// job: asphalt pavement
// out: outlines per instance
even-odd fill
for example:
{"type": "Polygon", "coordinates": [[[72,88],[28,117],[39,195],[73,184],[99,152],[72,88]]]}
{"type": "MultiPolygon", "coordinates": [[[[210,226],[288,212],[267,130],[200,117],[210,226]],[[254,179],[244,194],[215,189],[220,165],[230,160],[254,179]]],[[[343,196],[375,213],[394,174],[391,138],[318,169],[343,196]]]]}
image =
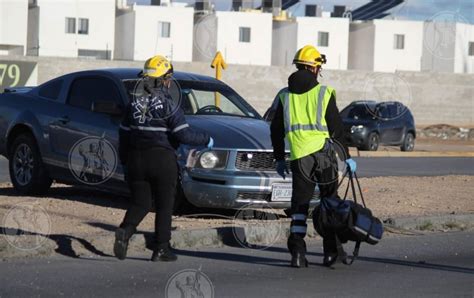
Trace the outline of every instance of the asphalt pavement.
{"type": "Polygon", "coordinates": [[[322,267],[321,241],[314,241],[308,245],[310,268],[297,269],[288,267],[289,256],[285,247],[281,245],[272,247],[267,250],[255,250],[232,247],[178,251],[179,261],[174,263],[155,263],[148,261],[149,252],[139,253],[124,261],[119,261],[112,257],[101,257],[85,259],[58,257],[46,259],[27,259],[4,261],[0,267],[0,297],[59,296],[96,297],[167,297],[201,297],[249,297],[472,297],[474,281],[474,231],[459,232],[430,234],[421,236],[389,236],[376,246],[362,245],[360,258],[351,266],[337,264],[334,269],[322,267]],[[181,296],[180,289],[194,296],[181,296]]]}
{"type": "MultiPolygon", "coordinates": [[[[470,157],[382,157],[353,157],[357,162],[358,173],[359,177],[395,176],[431,176],[454,175],[474,175],[474,158],[470,157]]],[[[4,158],[0,156],[0,182],[10,182],[8,170],[8,161],[4,158]]]]}

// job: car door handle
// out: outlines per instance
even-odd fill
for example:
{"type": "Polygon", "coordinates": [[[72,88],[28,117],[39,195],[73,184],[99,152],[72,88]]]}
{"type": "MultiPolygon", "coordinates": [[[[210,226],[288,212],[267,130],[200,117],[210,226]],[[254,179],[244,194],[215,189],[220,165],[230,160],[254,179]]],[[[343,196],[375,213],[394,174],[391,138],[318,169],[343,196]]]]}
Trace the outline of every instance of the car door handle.
{"type": "Polygon", "coordinates": [[[57,121],[58,123],[63,124],[68,124],[66,123],[70,122],[70,118],[67,116],[63,116],[57,119],[57,121]]]}

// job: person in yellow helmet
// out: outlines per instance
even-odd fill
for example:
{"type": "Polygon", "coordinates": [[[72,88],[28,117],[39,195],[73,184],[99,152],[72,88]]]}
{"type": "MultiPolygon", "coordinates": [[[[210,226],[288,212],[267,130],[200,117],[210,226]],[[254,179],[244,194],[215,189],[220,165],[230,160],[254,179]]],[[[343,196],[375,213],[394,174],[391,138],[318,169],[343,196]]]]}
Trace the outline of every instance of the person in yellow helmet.
{"type": "Polygon", "coordinates": [[[163,56],[155,56],[147,60],[138,80],[139,84],[143,83],[143,93],[136,95],[127,107],[119,132],[119,156],[131,191],[132,201],[120,226],[115,233],[114,253],[117,258],[122,260],[126,258],[129,239],[136,232],[136,228],[151,209],[153,200],[156,208],[155,227],[155,240],[152,261],[175,261],[177,258],[170,248],[172,214],[178,179],[178,165],[175,151],[180,143],[198,146],[202,145],[212,149],[214,141],[207,133],[195,131],[187,124],[182,110],[178,103],[172,100],[169,90],[172,82],[173,68],[172,64],[163,56]]]}
{"type": "MultiPolygon", "coordinates": [[[[343,124],[336,103],[335,91],[332,87],[319,84],[318,77],[322,69],[322,65],[326,63],[326,57],[319,52],[314,46],[307,45],[297,51],[293,61],[298,70],[289,76],[288,85],[277,94],[274,103],[277,107],[271,126],[271,136],[277,173],[284,178],[289,174],[285,153],[285,137],[290,147],[290,163],[292,174],[292,194],[290,214],[292,219],[288,241],[288,248],[292,256],[291,267],[307,267],[305,238],[307,226],[306,222],[308,214],[309,204],[313,196],[317,184],[322,198],[337,196],[338,180],[338,173],[335,143],[340,145],[339,153],[346,162],[350,171],[355,171],[356,163],[350,157],[349,152],[344,140],[343,124]]],[[[330,266],[337,260],[337,245],[335,237],[325,237],[323,241],[324,253],[323,265],[330,266]]]]}

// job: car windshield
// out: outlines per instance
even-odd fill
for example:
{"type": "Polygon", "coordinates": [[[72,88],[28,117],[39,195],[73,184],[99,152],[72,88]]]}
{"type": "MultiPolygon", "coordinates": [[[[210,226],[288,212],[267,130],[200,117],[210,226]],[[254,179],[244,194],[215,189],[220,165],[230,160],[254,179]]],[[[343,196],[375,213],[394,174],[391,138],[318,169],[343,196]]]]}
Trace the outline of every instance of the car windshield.
{"type": "Polygon", "coordinates": [[[341,112],[341,116],[342,118],[355,119],[355,120],[362,119],[369,119],[373,117],[374,113],[372,112],[374,108],[374,107],[363,104],[356,104],[358,105],[353,105],[346,108],[341,112]]]}
{"type": "MultiPolygon", "coordinates": [[[[170,93],[175,93],[177,89],[181,92],[180,104],[186,115],[224,115],[242,117],[247,117],[261,119],[260,115],[242,98],[236,92],[224,85],[212,83],[195,81],[179,81],[179,88],[170,88],[170,93]]],[[[136,95],[137,90],[138,80],[134,79],[122,80],[130,100],[136,95]]],[[[178,98],[179,92],[172,94],[172,98],[178,98]]]]}

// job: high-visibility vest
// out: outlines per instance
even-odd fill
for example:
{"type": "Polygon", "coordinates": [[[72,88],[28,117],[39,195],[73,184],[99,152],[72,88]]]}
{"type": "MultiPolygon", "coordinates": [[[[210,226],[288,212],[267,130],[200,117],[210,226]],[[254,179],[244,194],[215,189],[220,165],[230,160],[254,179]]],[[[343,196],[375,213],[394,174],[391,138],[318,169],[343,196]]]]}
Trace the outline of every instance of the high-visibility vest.
{"type": "Polygon", "coordinates": [[[322,149],[327,139],[330,138],[325,117],[328,104],[332,94],[335,94],[335,90],[328,86],[323,86],[319,84],[307,92],[302,94],[295,94],[287,91],[280,94],[280,99],[283,105],[285,133],[290,146],[291,160],[295,160],[309,155],[322,149]]]}

